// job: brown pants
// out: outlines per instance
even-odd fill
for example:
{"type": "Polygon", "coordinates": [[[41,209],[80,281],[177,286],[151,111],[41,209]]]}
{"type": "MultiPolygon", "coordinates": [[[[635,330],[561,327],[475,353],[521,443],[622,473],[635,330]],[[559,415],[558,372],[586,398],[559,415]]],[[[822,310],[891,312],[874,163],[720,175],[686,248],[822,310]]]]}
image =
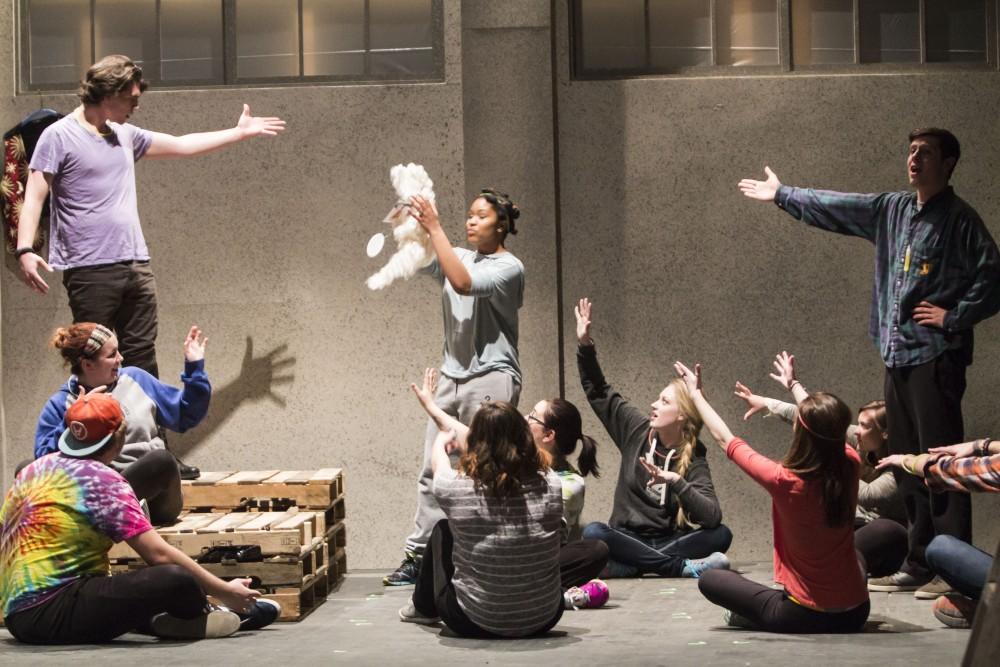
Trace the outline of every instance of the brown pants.
{"type": "Polygon", "coordinates": [[[125,365],[138,367],[158,378],[155,348],[158,321],[155,279],[149,261],[127,261],[118,263],[70,269],[63,272],[63,284],[67,292],[74,322],[95,322],[113,329],[116,333],[125,365]]]}

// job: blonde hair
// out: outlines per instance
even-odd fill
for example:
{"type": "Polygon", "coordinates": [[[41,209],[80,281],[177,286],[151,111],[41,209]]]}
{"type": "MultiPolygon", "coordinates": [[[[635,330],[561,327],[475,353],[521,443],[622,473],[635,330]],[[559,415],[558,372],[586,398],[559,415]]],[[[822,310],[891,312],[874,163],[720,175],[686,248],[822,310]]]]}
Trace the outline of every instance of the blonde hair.
{"type": "MultiPolygon", "coordinates": [[[[681,442],[677,448],[678,456],[675,473],[684,478],[692,460],[700,432],[703,426],[703,422],[684,381],[680,378],[675,378],[668,386],[674,387],[677,404],[680,412],[684,417],[681,433],[681,442]]],[[[678,528],[694,526],[687,518],[682,505],[678,502],[678,509],[676,517],[676,524],[678,528]]]]}

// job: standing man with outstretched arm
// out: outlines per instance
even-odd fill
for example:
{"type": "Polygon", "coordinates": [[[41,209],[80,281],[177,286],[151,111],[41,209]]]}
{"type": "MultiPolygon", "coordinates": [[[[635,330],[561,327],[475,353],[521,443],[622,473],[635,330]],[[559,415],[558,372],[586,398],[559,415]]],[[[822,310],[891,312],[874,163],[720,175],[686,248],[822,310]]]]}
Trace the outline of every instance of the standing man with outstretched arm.
{"type": "MultiPolygon", "coordinates": [[[[910,185],[917,191],[876,194],[850,194],[784,186],[768,167],[766,181],[743,179],[738,186],[745,196],[762,201],[772,201],[794,217],[814,227],[867,239],[875,245],[875,278],[868,330],[886,364],[885,389],[890,454],[925,453],[931,448],[964,440],[961,402],[966,386],[966,367],[972,362],[974,325],[1000,311],[1000,252],[977,212],[954,193],[949,181],[960,155],[960,144],[950,131],[930,127],[910,132],[907,166],[910,185]]],[[[907,508],[909,552],[900,572],[868,582],[870,591],[922,590],[922,597],[949,589],[945,583],[933,579],[923,552],[935,534],[949,534],[967,542],[971,540],[971,506],[968,494],[945,493],[931,494],[907,475],[897,477],[907,508]]]]}
{"type": "Polygon", "coordinates": [[[155,349],[157,330],[156,286],[138,215],[135,184],[135,162],[144,156],[150,158],[199,155],[259,135],[273,135],[284,129],[284,120],[251,116],[246,104],[235,128],[177,136],[144,130],[127,122],[147,85],[140,68],[124,55],[108,55],[90,67],[77,93],[82,105],[43,131],[32,157],[24,201],[18,224],[17,256],[23,282],[42,295],[50,289],[38,270],[62,270],[74,322],[96,322],[115,330],[126,363],[158,376],[155,349]],[[43,204],[51,192],[48,263],[32,249],[43,204]]]}

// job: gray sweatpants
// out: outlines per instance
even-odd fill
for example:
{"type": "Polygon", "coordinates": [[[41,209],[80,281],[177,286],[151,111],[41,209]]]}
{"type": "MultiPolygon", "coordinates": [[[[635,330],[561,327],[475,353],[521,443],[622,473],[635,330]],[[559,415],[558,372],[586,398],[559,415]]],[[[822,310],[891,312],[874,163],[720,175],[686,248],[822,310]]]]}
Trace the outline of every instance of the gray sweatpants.
{"type": "MultiPolygon", "coordinates": [[[[436,404],[449,414],[468,426],[482,401],[501,400],[517,405],[521,387],[517,380],[510,374],[497,371],[465,380],[457,380],[441,375],[435,398],[436,404]]],[[[421,555],[435,524],[445,516],[432,494],[433,474],[431,467],[431,452],[438,430],[433,420],[428,419],[422,466],[417,488],[417,506],[414,532],[406,539],[406,551],[421,555]]]]}

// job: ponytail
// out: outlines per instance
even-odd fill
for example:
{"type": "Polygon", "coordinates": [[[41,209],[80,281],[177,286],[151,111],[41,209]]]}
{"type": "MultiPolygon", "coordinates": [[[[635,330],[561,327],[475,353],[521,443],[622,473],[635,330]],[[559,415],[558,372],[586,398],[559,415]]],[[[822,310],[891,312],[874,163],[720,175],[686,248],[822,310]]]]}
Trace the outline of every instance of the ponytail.
{"type": "Polygon", "coordinates": [[[580,453],[577,462],[577,466],[582,476],[592,475],[596,478],[600,477],[600,470],[596,459],[597,449],[597,443],[592,437],[581,434],[580,439],[582,444],[580,453]]]}
{"type": "Polygon", "coordinates": [[[561,398],[555,398],[547,401],[548,406],[545,412],[543,426],[555,432],[556,444],[558,450],[561,455],[567,457],[575,451],[578,441],[583,443],[577,462],[580,473],[584,476],[591,474],[595,477],[600,477],[599,467],[596,459],[597,445],[593,438],[582,433],[582,419],[579,411],[574,404],[561,398]]]}

